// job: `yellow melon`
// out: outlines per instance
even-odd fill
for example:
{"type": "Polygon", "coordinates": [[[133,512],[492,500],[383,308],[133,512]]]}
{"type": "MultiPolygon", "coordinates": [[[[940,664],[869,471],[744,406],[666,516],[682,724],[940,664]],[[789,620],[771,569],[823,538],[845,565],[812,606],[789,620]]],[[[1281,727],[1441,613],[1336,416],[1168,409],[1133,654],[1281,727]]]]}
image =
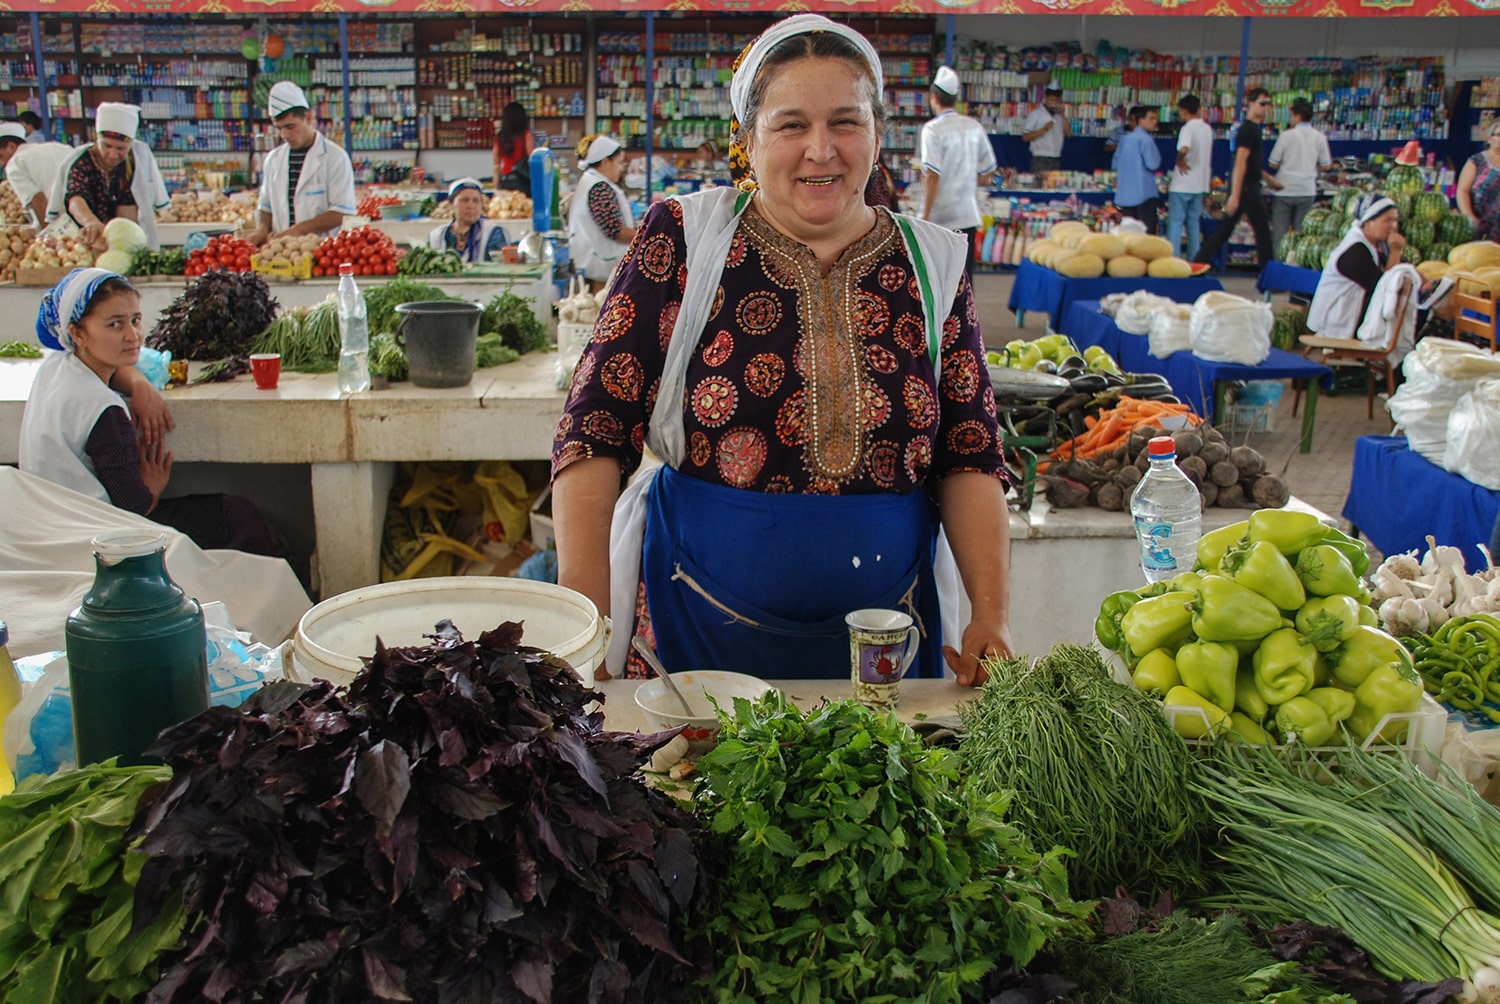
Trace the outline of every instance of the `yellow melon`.
{"type": "Polygon", "coordinates": [[[1054,270],[1061,271],[1063,263],[1076,256],[1080,253],[1075,249],[1065,247],[1061,247],[1049,254],[1046,266],[1054,270]]]}
{"type": "Polygon", "coordinates": [[[1152,235],[1135,234],[1125,236],[1128,254],[1147,262],[1173,255],[1174,250],[1170,242],[1164,238],[1152,235]]]}
{"type": "Polygon", "coordinates": [[[1455,267],[1449,271],[1447,278],[1452,279],[1455,283],[1459,292],[1474,295],[1481,295],[1489,290],[1488,284],[1478,278],[1473,272],[1455,267]]]}
{"type": "Polygon", "coordinates": [[[1476,281],[1485,285],[1494,298],[1500,299],[1500,266],[1488,266],[1473,270],[1476,281]]]}
{"type": "Polygon", "coordinates": [[[1148,275],[1157,278],[1188,278],[1193,274],[1188,262],[1176,256],[1169,256],[1151,261],[1148,265],[1148,275]]]}
{"type": "Polygon", "coordinates": [[[1135,256],[1127,254],[1108,260],[1107,265],[1107,272],[1110,277],[1133,278],[1138,278],[1146,275],[1147,267],[1147,262],[1135,256]]]}
{"type": "Polygon", "coordinates": [[[1126,253],[1126,243],[1121,237],[1109,234],[1091,234],[1079,241],[1078,248],[1083,254],[1093,254],[1106,261],[1120,256],[1126,253]]]}
{"type": "Polygon", "coordinates": [[[1461,269],[1472,270],[1489,267],[1500,266],[1500,244],[1488,241],[1474,241],[1455,246],[1450,252],[1447,262],[1461,269]]]}
{"type": "Polygon", "coordinates": [[[1049,239],[1043,239],[1032,244],[1027,250],[1027,258],[1034,263],[1045,264],[1044,256],[1058,249],[1059,245],[1049,239]]]}
{"type": "Polygon", "coordinates": [[[1084,230],[1067,230],[1056,238],[1059,244],[1065,248],[1078,249],[1082,241],[1093,235],[1091,232],[1084,230]]]}
{"type": "Polygon", "coordinates": [[[1053,225],[1048,234],[1049,238],[1060,243],[1063,236],[1071,232],[1077,232],[1081,237],[1093,232],[1084,224],[1077,221],[1064,221],[1053,225]]]}
{"type": "Polygon", "coordinates": [[[1079,252],[1066,260],[1057,269],[1062,275],[1073,278],[1096,278],[1104,274],[1105,267],[1105,261],[1097,255],[1083,252],[1079,252]]]}
{"type": "Polygon", "coordinates": [[[1415,266],[1424,279],[1431,280],[1442,278],[1448,275],[1453,267],[1446,262],[1434,260],[1426,260],[1415,266]]]}

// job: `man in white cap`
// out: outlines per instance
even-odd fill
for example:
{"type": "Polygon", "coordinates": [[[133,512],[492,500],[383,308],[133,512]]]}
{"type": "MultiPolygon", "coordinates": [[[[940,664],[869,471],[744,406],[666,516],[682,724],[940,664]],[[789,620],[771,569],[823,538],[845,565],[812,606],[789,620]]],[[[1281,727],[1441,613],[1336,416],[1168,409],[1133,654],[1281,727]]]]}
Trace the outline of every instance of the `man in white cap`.
{"type": "Polygon", "coordinates": [[[925,188],[922,218],[936,224],[962,233],[968,241],[967,267],[972,273],[974,236],[981,222],[977,199],[979,185],[987,185],[998,165],[984,128],[977,121],[956,112],[955,107],[961,88],[960,79],[951,67],[941,66],[928,93],[935,117],[921,129],[919,153],[925,188]]]}
{"type": "Polygon", "coordinates": [[[35,223],[39,226],[45,223],[49,193],[64,164],[74,153],[73,148],[65,144],[50,142],[30,142],[25,123],[0,122],[0,167],[22,205],[32,213],[35,223]]]}
{"type": "Polygon", "coordinates": [[[280,81],[271,88],[268,99],[268,113],[282,142],[265,159],[259,199],[259,225],[248,241],[258,246],[272,236],[325,235],[339,231],[344,216],[355,214],[356,206],[352,165],[348,153],[317,130],[315,116],[303,89],[289,81],[280,81]]]}
{"type": "Polygon", "coordinates": [[[53,183],[47,209],[49,221],[66,212],[81,229],[83,240],[97,245],[102,239],[105,224],[118,217],[134,220],[145,230],[149,247],[159,249],[155,212],[169,204],[169,196],[152,150],[136,137],[139,125],[139,108],[129,104],[102,102],[95,111],[96,142],[74,151],[53,183]]]}

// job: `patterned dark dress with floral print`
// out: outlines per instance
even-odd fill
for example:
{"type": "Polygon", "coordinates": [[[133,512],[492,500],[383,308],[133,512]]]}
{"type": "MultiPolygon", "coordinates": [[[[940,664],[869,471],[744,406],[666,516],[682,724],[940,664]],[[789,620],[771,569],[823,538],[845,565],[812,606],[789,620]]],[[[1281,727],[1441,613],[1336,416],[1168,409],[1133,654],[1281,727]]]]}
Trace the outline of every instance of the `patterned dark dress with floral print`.
{"type": "MultiPolygon", "coordinates": [[[[775,230],[751,206],[742,218],[685,384],[683,473],[716,484],[750,491],[834,495],[930,490],[950,472],[979,472],[1006,480],[995,412],[971,288],[966,277],[943,327],[940,380],[928,357],[918,284],[895,223],[884,210],[867,234],[846,249],[826,276],[811,250],[775,230]]],[[[637,469],[670,338],[688,277],[680,206],[670,200],[652,207],[624,258],[589,345],[577,368],[553,448],[553,474],[582,458],[616,458],[627,475],[637,469]]]]}

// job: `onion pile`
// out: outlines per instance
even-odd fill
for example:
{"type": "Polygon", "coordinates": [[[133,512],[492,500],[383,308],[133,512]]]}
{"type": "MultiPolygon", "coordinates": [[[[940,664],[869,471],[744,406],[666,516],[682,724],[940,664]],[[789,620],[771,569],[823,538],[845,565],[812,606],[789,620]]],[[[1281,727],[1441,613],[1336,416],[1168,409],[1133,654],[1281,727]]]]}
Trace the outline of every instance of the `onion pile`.
{"type": "Polygon", "coordinates": [[[239,193],[234,197],[226,196],[222,192],[196,193],[179,192],[172,196],[168,207],[158,214],[157,219],[161,222],[220,223],[237,223],[253,221],[256,213],[256,202],[253,193],[239,193]]]}
{"type": "Polygon", "coordinates": [[[26,250],[19,264],[20,268],[62,268],[89,267],[94,264],[95,256],[94,250],[79,237],[41,237],[34,240],[26,250]]]}
{"type": "Polygon", "coordinates": [[[9,181],[0,180],[0,223],[7,224],[23,224],[29,221],[26,210],[9,181]]]}
{"type": "Polygon", "coordinates": [[[35,238],[34,229],[17,227],[0,230],[0,281],[14,281],[16,272],[29,246],[35,238]]]}

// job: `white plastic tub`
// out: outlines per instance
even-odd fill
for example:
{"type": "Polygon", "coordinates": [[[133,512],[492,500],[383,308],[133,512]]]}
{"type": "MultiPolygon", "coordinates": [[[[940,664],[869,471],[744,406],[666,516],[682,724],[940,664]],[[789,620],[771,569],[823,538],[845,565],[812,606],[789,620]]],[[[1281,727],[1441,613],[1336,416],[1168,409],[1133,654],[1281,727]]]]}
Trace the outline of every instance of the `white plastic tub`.
{"type": "Polygon", "coordinates": [[[580,593],[554,584],[515,578],[477,576],[428,578],[363,587],[325,600],[308,610],[300,620],[292,648],[293,675],[300,679],[324,679],[346,685],[363,667],[362,659],[374,654],[377,635],[387,647],[423,646],[439,621],[450,619],[466,639],[471,640],[509,620],[523,623],[523,644],[547,650],[570,663],[585,681],[592,680],[592,670],[603,660],[608,640],[608,619],[600,616],[594,604],[580,593]]]}

